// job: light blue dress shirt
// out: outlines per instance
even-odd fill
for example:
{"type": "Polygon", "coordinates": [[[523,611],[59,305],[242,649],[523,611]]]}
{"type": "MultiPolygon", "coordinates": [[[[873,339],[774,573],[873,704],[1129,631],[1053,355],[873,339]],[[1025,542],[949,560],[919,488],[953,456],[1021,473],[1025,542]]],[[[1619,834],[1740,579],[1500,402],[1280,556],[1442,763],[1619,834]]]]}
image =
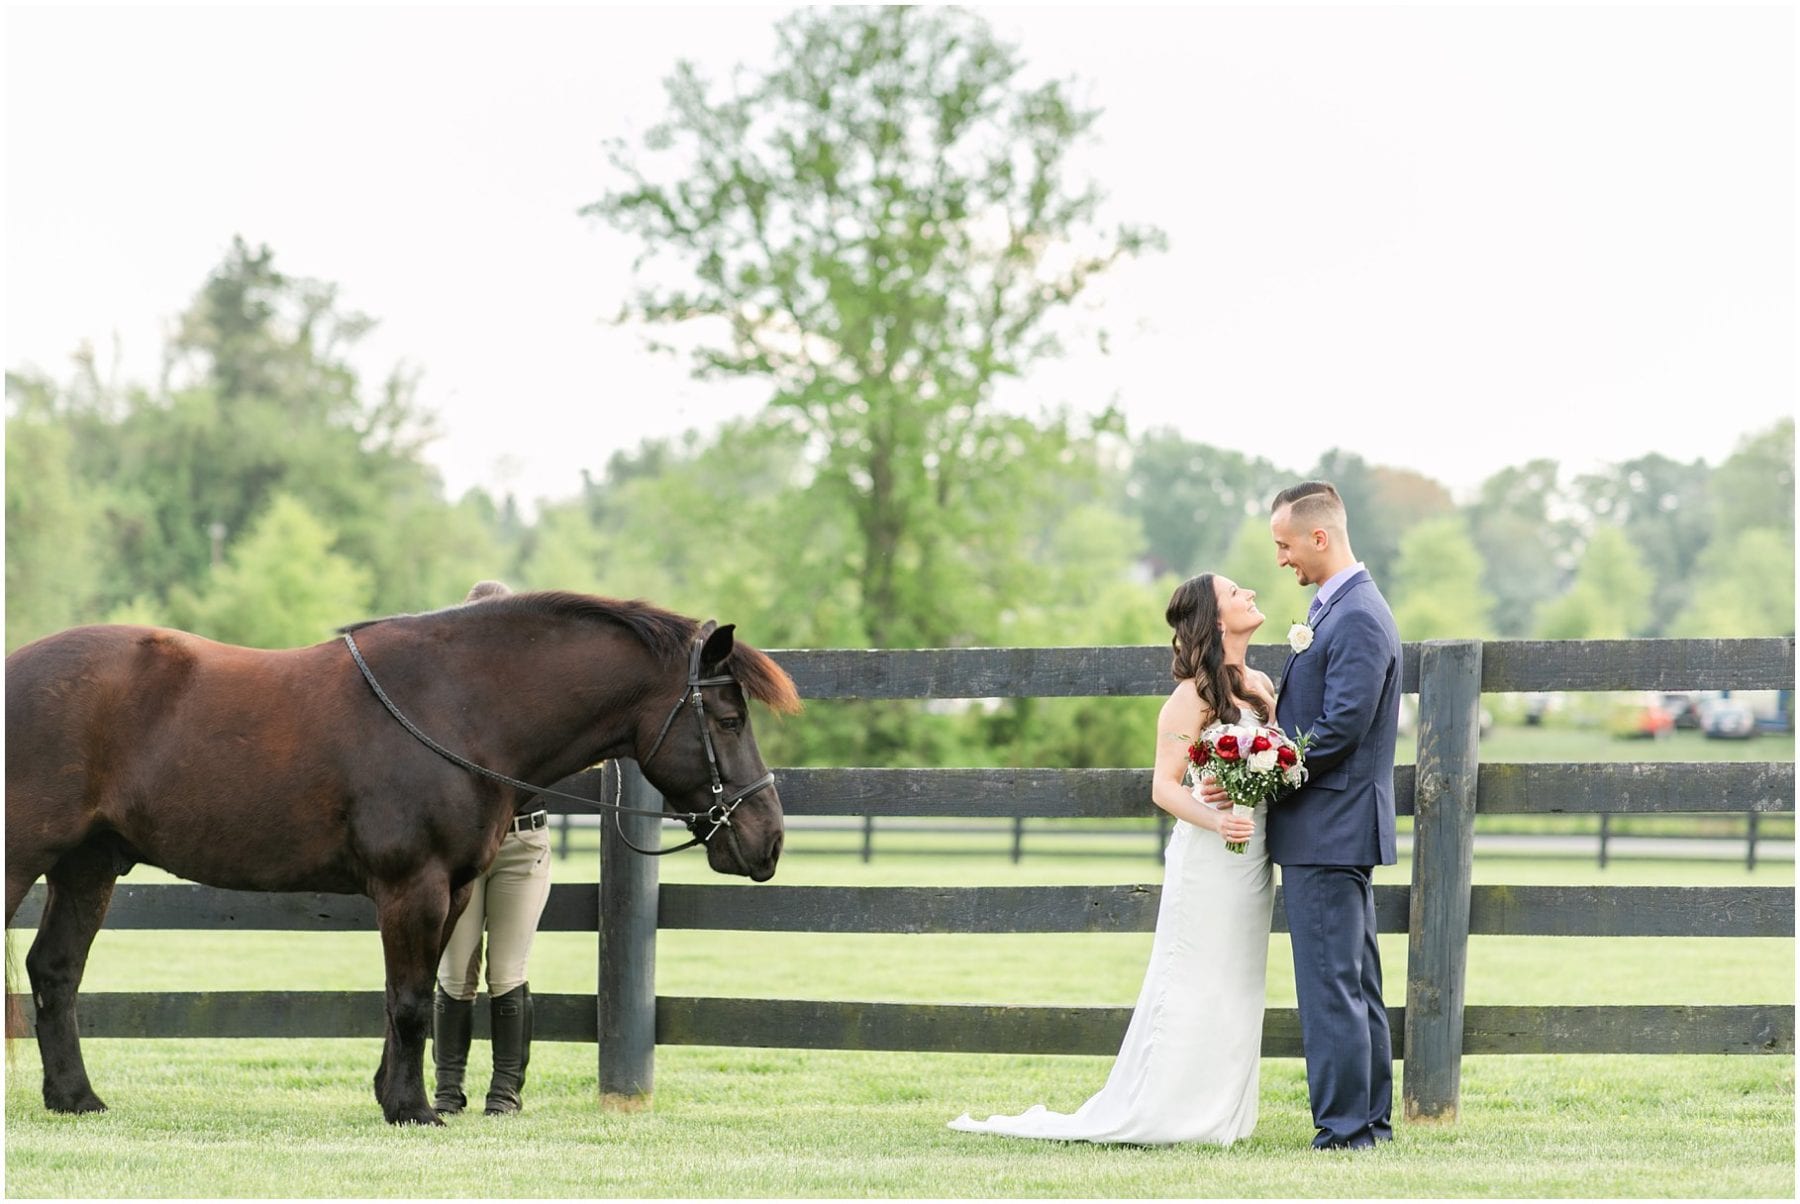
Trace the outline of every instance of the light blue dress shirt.
{"type": "Polygon", "coordinates": [[[1340,591],[1348,579],[1356,573],[1364,569],[1364,564],[1360,560],[1341,570],[1326,581],[1318,590],[1309,608],[1308,619],[1309,626],[1314,622],[1318,614],[1333,596],[1340,591]]]}

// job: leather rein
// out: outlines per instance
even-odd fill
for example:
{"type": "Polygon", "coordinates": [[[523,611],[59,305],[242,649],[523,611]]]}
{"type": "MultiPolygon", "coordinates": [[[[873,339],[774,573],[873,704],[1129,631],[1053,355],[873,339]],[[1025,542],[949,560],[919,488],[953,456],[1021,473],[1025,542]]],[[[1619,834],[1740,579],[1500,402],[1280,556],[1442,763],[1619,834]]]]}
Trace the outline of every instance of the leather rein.
{"type": "Polygon", "coordinates": [[[546,787],[537,786],[481,766],[442,746],[417,727],[388,696],[368,665],[350,632],[340,634],[369,687],[388,712],[414,737],[437,755],[468,771],[534,795],[551,796],[596,809],[611,809],[620,839],[635,852],[650,856],[665,855],[705,844],[723,828],[732,827],[732,814],[743,801],[775,783],[772,771],[725,798],[715,750],[705,712],[702,688],[737,683],[729,674],[702,678],[700,663],[704,642],[718,625],[710,619],[701,628],[691,645],[686,690],[666,717],[649,752],[640,763],[640,767],[653,760],[683,708],[691,704],[698,723],[707,760],[713,804],[704,812],[683,812],[623,806],[620,800],[624,775],[614,765],[615,801],[594,800],[546,787]],[[664,849],[644,849],[627,839],[617,817],[622,813],[677,819],[685,823],[694,837],[689,842],[664,849]],[[704,837],[699,834],[700,827],[709,822],[712,826],[704,837]]]}

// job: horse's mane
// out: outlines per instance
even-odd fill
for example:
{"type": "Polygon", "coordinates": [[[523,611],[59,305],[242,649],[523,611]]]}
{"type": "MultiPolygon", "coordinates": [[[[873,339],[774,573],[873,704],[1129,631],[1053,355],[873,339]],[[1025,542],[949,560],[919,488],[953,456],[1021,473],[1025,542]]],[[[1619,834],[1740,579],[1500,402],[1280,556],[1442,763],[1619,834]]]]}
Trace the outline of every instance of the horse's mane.
{"type": "MultiPolygon", "coordinates": [[[[434,617],[470,612],[512,612],[556,619],[598,620],[621,625],[660,659],[684,664],[700,625],[696,620],[665,610],[639,598],[627,601],[564,591],[539,591],[490,597],[428,613],[434,617]]],[[[801,708],[800,697],[789,675],[769,656],[734,637],[733,650],[723,663],[746,693],[781,714],[796,714],[801,708]]],[[[353,632],[386,619],[369,619],[340,628],[340,632],[353,632]]]]}

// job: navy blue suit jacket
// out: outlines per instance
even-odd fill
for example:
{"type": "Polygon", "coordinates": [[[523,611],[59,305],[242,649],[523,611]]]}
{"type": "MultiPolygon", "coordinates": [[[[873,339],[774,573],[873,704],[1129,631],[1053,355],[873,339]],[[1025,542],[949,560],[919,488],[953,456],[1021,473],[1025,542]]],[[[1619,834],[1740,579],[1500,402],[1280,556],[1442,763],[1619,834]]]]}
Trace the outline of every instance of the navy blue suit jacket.
{"type": "Polygon", "coordinates": [[[1314,740],[1305,757],[1310,776],[1305,784],[1270,805],[1266,833],[1268,855],[1276,864],[1369,866],[1396,863],[1393,770],[1402,677],[1401,642],[1390,608],[1366,571],[1357,571],[1328,602],[1314,623],[1311,647],[1290,656],[1278,687],[1277,724],[1292,736],[1310,732],[1314,740]]]}

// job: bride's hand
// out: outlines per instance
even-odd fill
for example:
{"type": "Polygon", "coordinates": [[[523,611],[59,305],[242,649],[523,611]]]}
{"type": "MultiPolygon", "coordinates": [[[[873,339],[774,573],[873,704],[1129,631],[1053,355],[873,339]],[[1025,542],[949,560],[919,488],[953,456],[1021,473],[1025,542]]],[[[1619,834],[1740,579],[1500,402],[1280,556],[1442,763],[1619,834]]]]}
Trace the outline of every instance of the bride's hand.
{"type": "Polygon", "coordinates": [[[1211,775],[1202,775],[1194,795],[1215,819],[1214,828],[1227,843],[1239,843],[1248,841],[1254,833],[1254,813],[1252,808],[1241,809],[1235,808],[1226,790],[1211,775]]]}
{"type": "Polygon", "coordinates": [[[1254,836],[1254,810],[1249,808],[1237,808],[1227,804],[1217,812],[1218,822],[1217,830],[1223,841],[1230,843],[1246,843],[1254,836]]]}

